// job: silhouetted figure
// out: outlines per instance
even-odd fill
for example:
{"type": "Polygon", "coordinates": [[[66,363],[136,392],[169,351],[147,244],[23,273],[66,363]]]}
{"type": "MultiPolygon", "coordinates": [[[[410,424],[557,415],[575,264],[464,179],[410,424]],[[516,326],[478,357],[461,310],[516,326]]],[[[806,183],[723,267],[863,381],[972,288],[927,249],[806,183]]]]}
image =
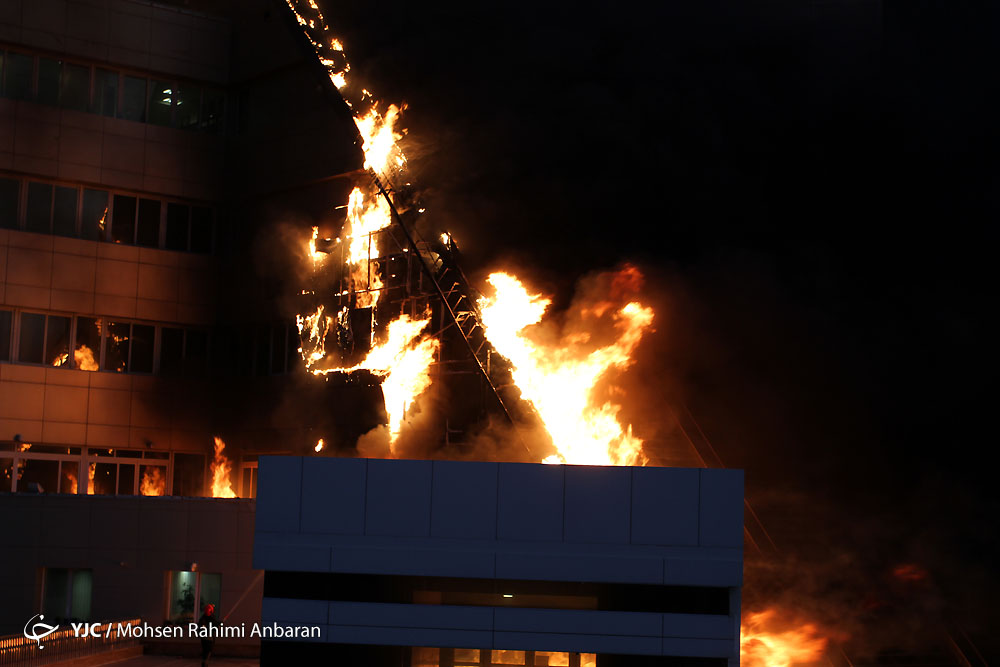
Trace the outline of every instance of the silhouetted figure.
{"type": "MultiPolygon", "coordinates": [[[[215,615],[215,606],[212,604],[207,604],[201,617],[198,622],[199,626],[206,628],[210,630],[216,622],[215,615]]],[[[202,667],[206,667],[214,645],[214,641],[211,637],[201,638],[202,652],[202,667]]]]}

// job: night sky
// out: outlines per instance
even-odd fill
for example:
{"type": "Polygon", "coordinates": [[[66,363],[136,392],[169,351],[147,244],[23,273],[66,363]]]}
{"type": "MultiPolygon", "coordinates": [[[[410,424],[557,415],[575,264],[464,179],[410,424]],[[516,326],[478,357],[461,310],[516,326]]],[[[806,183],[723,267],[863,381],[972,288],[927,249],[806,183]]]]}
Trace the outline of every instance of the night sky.
{"type": "Polygon", "coordinates": [[[497,268],[512,267],[565,305],[579,277],[629,261],[647,274],[648,297],[664,315],[641,357],[664,376],[665,402],[689,407],[727,465],[747,469],[747,492],[787,558],[821,579],[838,570],[851,594],[812,581],[818,599],[835,600],[839,616],[881,613],[898,621],[898,606],[914,607],[909,594],[885,583],[886,573],[901,562],[919,563],[932,578],[919,592],[924,618],[957,617],[984,638],[998,618],[980,600],[997,599],[994,563],[1000,561],[996,521],[1000,507],[990,489],[995,351],[984,327],[995,304],[992,256],[997,247],[997,10],[975,2],[746,2],[703,0],[665,4],[580,2],[533,7],[472,3],[400,3],[327,2],[322,9],[347,48],[354,75],[385,101],[408,102],[406,150],[431,223],[454,232],[474,281],[497,268]]]}

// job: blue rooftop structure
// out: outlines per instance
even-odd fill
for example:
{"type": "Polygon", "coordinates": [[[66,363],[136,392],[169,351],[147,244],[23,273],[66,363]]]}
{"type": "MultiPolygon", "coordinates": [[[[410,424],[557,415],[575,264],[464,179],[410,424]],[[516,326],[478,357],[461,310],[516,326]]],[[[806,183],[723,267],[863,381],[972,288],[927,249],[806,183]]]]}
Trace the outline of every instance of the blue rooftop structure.
{"type": "Polygon", "coordinates": [[[320,458],[261,457],[253,567],[265,570],[263,624],[320,627],[318,638],[263,641],[262,665],[298,659],[349,664],[445,666],[458,665],[738,665],[743,535],[743,472],[736,470],[629,467],[554,466],[538,464],[320,458]]]}

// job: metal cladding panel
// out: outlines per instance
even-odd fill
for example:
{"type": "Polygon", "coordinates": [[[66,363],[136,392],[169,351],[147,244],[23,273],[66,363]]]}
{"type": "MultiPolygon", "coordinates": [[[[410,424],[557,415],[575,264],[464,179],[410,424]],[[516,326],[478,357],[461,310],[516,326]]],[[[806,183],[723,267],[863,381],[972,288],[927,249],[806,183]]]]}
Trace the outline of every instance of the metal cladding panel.
{"type": "Polygon", "coordinates": [[[394,604],[347,602],[330,602],[329,607],[329,623],[333,625],[352,626],[380,626],[402,628],[419,628],[473,630],[490,631],[493,627],[493,609],[488,607],[480,607],[410,604],[394,604]]]}
{"type": "Polygon", "coordinates": [[[266,570],[302,572],[326,572],[330,570],[330,547],[301,545],[290,546],[281,539],[268,536],[259,535],[254,546],[253,567],[257,569],[266,570]]]}
{"type": "Polygon", "coordinates": [[[549,541],[561,541],[563,537],[564,466],[552,466],[532,464],[504,463],[500,465],[499,481],[498,538],[502,540],[549,541]]]}
{"type": "Polygon", "coordinates": [[[568,466],[565,470],[565,522],[564,539],[570,542],[627,544],[629,540],[631,470],[623,467],[579,466],[568,466]]]}
{"type": "Polygon", "coordinates": [[[496,538],[497,502],[497,492],[499,464],[470,462],[436,461],[433,464],[433,480],[431,533],[432,537],[453,538],[492,539],[496,538]]]}
{"type": "Polygon", "coordinates": [[[428,461],[368,459],[367,472],[365,535],[415,537],[430,536],[432,463],[428,461]]]}
{"type": "Polygon", "coordinates": [[[256,510],[256,532],[277,532],[281,531],[298,532],[300,528],[300,495],[302,483],[302,459],[294,457],[261,456],[259,462],[258,499],[256,510]]]}
{"type": "Polygon", "coordinates": [[[337,643],[406,646],[425,646],[462,648],[467,647],[487,647],[492,645],[493,633],[485,631],[397,628],[378,626],[354,626],[330,625],[327,629],[327,641],[337,643]]]}
{"type": "Polygon", "coordinates": [[[711,639],[671,638],[667,637],[662,640],[662,654],[666,656],[720,658],[727,658],[733,656],[733,639],[711,639]]]}
{"type": "Polygon", "coordinates": [[[459,551],[447,549],[365,547],[346,546],[334,546],[330,569],[335,572],[367,574],[384,574],[426,576],[489,578],[494,577],[494,552],[459,551]]]}
{"type": "Polygon", "coordinates": [[[674,559],[670,558],[664,561],[663,583],[670,585],[714,586],[729,587],[742,585],[742,560],[706,560],[674,559]]]}
{"type": "Polygon", "coordinates": [[[301,500],[301,531],[305,533],[325,533],[363,535],[365,529],[366,461],[362,459],[345,459],[319,458],[303,466],[301,500]]]}
{"type": "Polygon", "coordinates": [[[729,616],[702,614],[680,614],[664,613],[663,618],[663,628],[662,633],[664,637],[683,638],[719,639],[729,639],[732,635],[732,620],[729,616]]]}
{"type": "Polygon", "coordinates": [[[497,608],[495,612],[495,630],[500,631],[564,634],[590,634],[653,637],[660,637],[662,628],[661,614],[653,613],[614,611],[497,608]]]}
{"type": "Polygon", "coordinates": [[[262,608],[262,622],[268,624],[276,622],[281,624],[324,625],[328,623],[328,604],[323,601],[264,597],[262,608]]]}
{"type": "Polygon", "coordinates": [[[662,559],[651,557],[610,556],[581,554],[577,555],[501,552],[496,555],[496,578],[559,581],[588,581],[645,584],[662,584],[662,559]]]}
{"type": "Polygon", "coordinates": [[[699,543],[703,546],[742,547],[743,542],[743,520],[744,476],[742,470],[713,469],[700,470],[699,543]]]}
{"type": "Polygon", "coordinates": [[[631,542],[635,544],[693,546],[698,545],[699,515],[699,469],[645,468],[632,468],[632,487],[631,542]]]}

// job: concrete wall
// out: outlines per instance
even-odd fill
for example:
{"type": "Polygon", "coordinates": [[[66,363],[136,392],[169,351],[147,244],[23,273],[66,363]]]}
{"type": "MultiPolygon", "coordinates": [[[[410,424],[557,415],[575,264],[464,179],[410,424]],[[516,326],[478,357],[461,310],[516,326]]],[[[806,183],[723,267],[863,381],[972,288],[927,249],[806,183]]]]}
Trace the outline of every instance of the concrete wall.
{"type": "Polygon", "coordinates": [[[93,578],[91,618],[96,621],[139,615],[153,625],[162,623],[166,609],[166,572],[173,570],[187,570],[194,561],[202,572],[222,574],[221,616],[232,613],[227,623],[255,622],[259,619],[262,580],[251,566],[255,501],[239,500],[0,494],[0,562],[0,586],[4,591],[4,604],[0,605],[0,634],[19,632],[26,620],[39,611],[41,567],[91,569],[93,578]],[[237,608],[232,606],[249,590],[237,608]]]}
{"type": "Polygon", "coordinates": [[[739,588],[742,582],[743,474],[735,470],[562,466],[526,464],[261,457],[254,566],[266,570],[723,587],[731,591],[730,615],[676,614],[401,605],[264,598],[264,622],[319,624],[327,642],[625,653],[738,658],[739,588]]]}

